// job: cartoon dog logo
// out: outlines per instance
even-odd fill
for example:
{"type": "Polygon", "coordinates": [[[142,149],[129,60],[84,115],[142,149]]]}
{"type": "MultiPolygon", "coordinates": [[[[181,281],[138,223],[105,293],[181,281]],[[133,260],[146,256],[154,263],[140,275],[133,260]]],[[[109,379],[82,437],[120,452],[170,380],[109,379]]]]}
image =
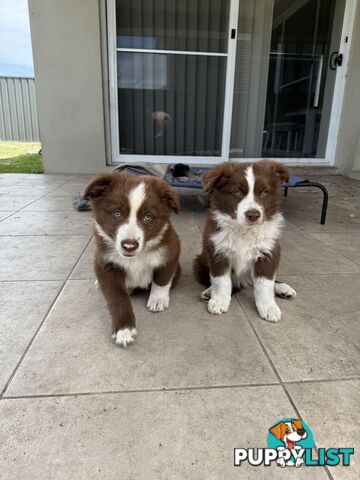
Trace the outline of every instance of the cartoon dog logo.
{"type": "MultiPolygon", "coordinates": [[[[268,430],[275,436],[277,440],[281,441],[285,445],[282,447],[278,447],[278,450],[285,450],[283,449],[293,450],[301,447],[296,445],[297,442],[303,440],[307,437],[307,433],[303,427],[301,420],[297,419],[292,419],[288,421],[283,421],[275,425],[268,430]]],[[[284,458],[279,458],[277,462],[281,467],[285,467],[287,465],[294,465],[294,462],[290,461],[286,463],[284,458]]],[[[300,467],[305,461],[301,458],[297,458],[295,462],[295,467],[300,467]]]]}

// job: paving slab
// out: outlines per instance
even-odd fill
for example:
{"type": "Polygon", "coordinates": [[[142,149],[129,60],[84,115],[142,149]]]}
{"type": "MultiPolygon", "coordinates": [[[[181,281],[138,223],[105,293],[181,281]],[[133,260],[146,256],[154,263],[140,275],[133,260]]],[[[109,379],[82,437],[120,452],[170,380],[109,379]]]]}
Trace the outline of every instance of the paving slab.
{"type": "Polygon", "coordinates": [[[360,230],[360,213],[355,214],[348,209],[340,206],[330,200],[329,203],[325,225],[320,224],[321,205],[322,200],[314,198],[305,197],[305,195],[295,194],[286,198],[283,203],[284,214],[286,219],[300,228],[305,231],[311,232],[340,232],[352,230],[360,230]]]}
{"type": "Polygon", "coordinates": [[[29,212],[21,211],[0,223],[0,235],[86,235],[91,235],[93,230],[90,212],[78,212],[72,211],[68,212],[40,211],[29,212]]]}
{"type": "Polygon", "coordinates": [[[328,233],[315,232],[311,235],[343,256],[356,263],[360,265],[360,230],[358,232],[350,231],[351,232],[328,233]]]}
{"type": "MultiPolygon", "coordinates": [[[[282,249],[281,261],[279,270],[280,274],[306,274],[310,273],[323,274],[360,272],[359,267],[351,259],[343,257],[342,252],[338,253],[324,243],[320,241],[312,235],[299,231],[292,231],[288,229],[283,234],[280,241],[282,249]]],[[[359,246],[360,244],[360,230],[359,232],[359,246]]]]}
{"type": "Polygon", "coordinates": [[[0,321],[0,336],[1,340],[0,357],[0,392],[2,391],[31,340],[62,286],[62,282],[0,282],[0,302],[1,306],[0,321]]]}
{"type": "Polygon", "coordinates": [[[70,273],[87,244],[90,237],[86,235],[71,236],[0,236],[0,280],[65,280],[70,273]]]}
{"type": "Polygon", "coordinates": [[[0,401],[0,416],[4,419],[0,425],[0,442],[2,446],[0,469],[4,479],[11,480],[22,478],[26,470],[26,480],[61,480],[66,479],[89,480],[98,479],[121,480],[196,480],[200,479],[215,480],[245,479],[250,480],[291,479],[327,480],[323,469],[306,467],[290,470],[277,467],[251,467],[245,464],[237,469],[233,465],[233,451],[235,447],[265,447],[268,428],[278,419],[294,415],[293,410],[280,386],[268,386],[214,390],[133,393],[113,395],[95,395],[72,397],[5,400],[0,401]]]}
{"type": "Polygon", "coordinates": [[[0,174],[0,186],[25,186],[48,185],[53,185],[53,187],[59,186],[71,180],[73,177],[72,175],[56,174],[0,174]]]}
{"type": "Polygon", "coordinates": [[[0,212],[0,221],[1,221],[5,219],[14,213],[13,211],[2,211],[4,212],[0,212]]]}
{"type": "Polygon", "coordinates": [[[26,206],[35,201],[39,198],[39,195],[37,196],[12,197],[4,195],[3,195],[1,196],[0,197],[0,210],[1,212],[6,211],[12,211],[14,212],[19,210],[26,206]]]}
{"type": "Polygon", "coordinates": [[[36,196],[40,197],[40,196],[48,193],[58,186],[51,184],[27,185],[15,185],[9,184],[2,182],[0,185],[0,197],[17,197],[32,196],[36,196]]]}
{"type": "MultiPolygon", "coordinates": [[[[75,212],[73,205],[73,197],[69,196],[55,196],[46,195],[33,202],[29,205],[24,208],[23,211],[58,211],[75,212]]],[[[85,212],[77,212],[80,214],[85,212]]]]}
{"type": "Polygon", "coordinates": [[[49,194],[49,196],[59,196],[63,195],[64,196],[74,196],[79,193],[82,195],[84,193],[87,186],[89,182],[83,181],[77,182],[76,180],[74,181],[71,180],[65,184],[60,186],[57,188],[52,190],[49,194]]]}
{"type": "Polygon", "coordinates": [[[330,472],[335,480],[358,480],[360,476],[360,469],[359,454],[360,444],[358,432],[360,431],[360,421],[358,415],[360,396],[360,380],[339,382],[319,382],[303,384],[295,384],[287,386],[289,392],[299,409],[302,416],[311,427],[318,447],[325,448],[339,447],[355,448],[355,453],[351,458],[350,467],[331,467],[330,472]]]}
{"type": "Polygon", "coordinates": [[[292,300],[276,300],[282,311],[282,318],[279,323],[275,324],[267,322],[259,318],[255,309],[252,289],[247,289],[240,292],[237,297],[239,302],[246,311],[267,351],[283,381],[295,381],[344,378],[360,375],[360,352],[358,347],[360,335],[360,325],[359,320],[360,302],[359,289],[360,275],[352,274],[332,275],[279,275],[279,279],[288,283],[297,291],[297,297],[292,300]]]}
{"type": "Polygon", "coordinates": [[[137,321],[138,335],[136,342],[125,349],[116,346],[111,339],[110,317],[101,293],[95,286],[93,280],[73,280],[68,282],[8,389],[8,395],[21,395],[136,390],[187,387],[197,387],[273,383],[277,380],[243,313],[235,301],[228,314],[222,317],[210,315],[199,297],[201,289],[192,278],[182,277],[177,287],[171,292],[170,307],[166,312],[155,314],[147,311],[145,306],[148,293],[133,295],[132,300],[137,321]]]}

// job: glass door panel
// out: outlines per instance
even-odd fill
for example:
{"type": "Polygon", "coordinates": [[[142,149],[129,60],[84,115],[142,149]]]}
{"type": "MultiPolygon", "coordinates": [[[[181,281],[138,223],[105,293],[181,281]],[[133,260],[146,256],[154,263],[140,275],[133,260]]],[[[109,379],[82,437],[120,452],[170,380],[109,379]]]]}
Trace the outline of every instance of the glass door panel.
{"type": "Polygon", "coordinates": [[[225,81],[226,57],[191,55],[175,55],[146,53],[118,52],[118,109],[120,144],[120,154],[207,156],[220,156],[221,152],[225,81]]]}
{"type": "Polygon", "coordinates": [[[225,100],[226,90],[225,86],[228,66],[228,49],[230,0],[151,0],[146,2],[139,0],[116,0],[116,74],[118,155],[170,155],[201,157],[222,157],[225,100]]]}
{"type": "Polygon", "coordinates": [[[332,34],[334,22],[342,19],[342,13],[338,17],[334,16],[336,0],[311,0],[296,2],[288,0],[275,2],[274,9],[265,116],[263,138],[263,155],[275,157],[294,157],[307,158],[324,157],[326,142],[319,142],[321,129],[327,133],[335,78],[330,65],[332,34]]]}
{"type": "Polygon", "coordinates": [[[344,12],[345,0],[242,0],[239,5],[239,14],[232,129],[230,149],[230,156],[237,158],[243,157],[324,158],[325,154],[336,74],[331,63],[331,54],[338,49],[344,12]]]}
{"type": "Polygon", "coordinates": [[[166,50],[212,52],[227,53],[229,10],[229,0],[145,0],[117,0],[116,5],[116,31],[118,48],[128,48],[166,50]]]}

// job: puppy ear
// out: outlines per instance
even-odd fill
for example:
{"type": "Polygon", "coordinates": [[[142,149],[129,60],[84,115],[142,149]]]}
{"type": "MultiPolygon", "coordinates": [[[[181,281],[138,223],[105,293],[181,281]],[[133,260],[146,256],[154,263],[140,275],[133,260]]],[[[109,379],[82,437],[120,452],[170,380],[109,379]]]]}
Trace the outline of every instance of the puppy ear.
{"type": "Polygon", "coordinates": [[[160,196],[163,201],[167,206],[169,210],[173,211],[177,214],[178,214],[180,209],[180,205],[177,193],[172,188],[167,185],[165,181],[161,180],[160,179],[161,183],[160,196]]]}
{"type": "Polygon", "coordinates": [[[275,175],[281,182],[286,181],[289,179],[289,174],[287,166],[279,162],[277,162],[270,160],[262,160],[260,161],[255,163],[254,165],[259,164],[265,167],[267,167],[270,172],[271,175],[275,175]]]}
{"type": "Polygon", "coordinates": [[[233,173],[233,169],[232,164],[226,163],[222,163],[211,169],[205,172],[203,172],[200,178],[204,191],[207,192],[219,188],[224,185],[225,185],[233,173]]]}
{"type": "Polygon", "coordinates": [[[96,198],[103,195],[112,188],[112,178],[111,174],[100,174],[93,179],[87,187],[84,194],[84,200],[90,200],[96,198]]]}
{"type": "Polygon", "coordinates": [[[281,427],[282,423],[280,423],[276,425],[269,429],[270,434],[271,432],[279,441],[281,438],[281,427]]]}
{"type": "Polygon", "coordinates": [[[293,421],[292,419],[292,423],[296,426],[297,429],[301,429],[303,428],[302,425],[302,421],[298,419],[294,419],[293,421]]]}
{"type": "Polygon", "coordinates": [[[281,181],[288,181],[289,179],[289,174],[287,166],[279,162],[272,162],[272,164],[273,172],[278,175],[281,181]]]}

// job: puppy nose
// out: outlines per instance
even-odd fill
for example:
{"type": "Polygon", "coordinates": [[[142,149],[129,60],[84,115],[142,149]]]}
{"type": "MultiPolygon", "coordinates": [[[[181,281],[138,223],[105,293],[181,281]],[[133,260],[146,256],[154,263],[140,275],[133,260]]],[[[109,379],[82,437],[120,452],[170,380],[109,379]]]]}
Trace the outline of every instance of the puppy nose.
{"type": "Polygon", "coordinates": [[[135,251],[139,247],[139,243],[137,240],[133,239],[125,239],[121,242],[121,246],[126,252],[131,253],[135,251]]]}
{"type": "Polygon", "coordinates": [[[249,222],[256,222],[260,217],[260,211],[255,209],[252,209],[247,211],[246,210],[245,215],[246,217],[249,222]]]}
{"type": "Polygon", "coordinates": [[[297,432],[300,436],[303,436],[305,434],[305,430],[303,429],[298,429],[297,432]]]}

